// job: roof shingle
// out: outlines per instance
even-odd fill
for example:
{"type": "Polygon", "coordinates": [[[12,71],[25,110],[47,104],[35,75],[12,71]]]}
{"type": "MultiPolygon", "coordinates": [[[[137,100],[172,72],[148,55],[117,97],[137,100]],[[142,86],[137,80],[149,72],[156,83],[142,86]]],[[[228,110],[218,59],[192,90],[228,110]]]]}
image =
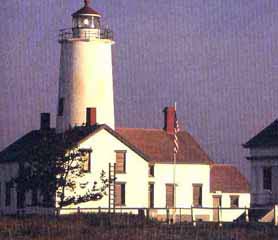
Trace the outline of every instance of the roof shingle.
{"type": "Polygon", "coordinates": [[[96,125],[92,126],[78,126],[71,129],[62,134],[57,134],[54,128],[48,131],[34,130],[28,133],[10,145],[1,152],[0,153],[0,163],[8,162],[21,161],[29,157],[29,155],[33,153],[33,149],[39,149],[44,148],[44,145],[46,142],[51,145],[57,145],[63,143],[66,138],[66,144],[68,147],[76,145],[85,140],[89,137],[104,128],[107,131],[134,151],[143,158],[148,161],[148,157],[139,149],[131,144],[125,139],[112,129],[108,126],[104,124],[100,125],[96,125]]]}
{"type": "Polygon", "coordinates": [[[228,193],[249,193],[250,191],[248,182],[244,176],[238,171],[236,167],[226,164],[214,164],[211,166],[210,177],[210,191],[213,192],[220,191],[228,193]]]}
{"type": "MultiPolygon", "coordinates": [[[[146,160],[155,163],[173,163],[173,135],[169,134],[163,130],[157,129],[120,128],[115,131],[106,125],[97,125],[90,127],[91,126],[76,127],[63,134],[56,134],[54,129],[47,131],[33,130],[12,144],[0,153],[0,162],[5,162],[20,161],[29,156],[35,146],[42,146],[45,142],[47,138],[47,143],[56,144],[60,144],[62,137],[70,140],[70,145],[72,142],[73,145],[85,140],[102,129],[106,130],[146,160]]],[[[210,187],[212,192],[218,191],[236,193],[242,193],[249,192],[249,186],[247,181],[234,166],[215,164],[214,163],[201,148],[200,146],[189,133],[184,131],[178,133],[179,143],[179,150],[177,156],[177,164],[207,164],[211,165],[210,187]]]]}
{"type": "MultiPolygon", "coordinates": [[[[161,129],[150,129],[128,128],[120,128],[116,129],[117,134],[118,133],[130,143],[135,146],[139,149],[147,156],[148,156],[151,162],[162,163],[173,163],[173,152],[174,146],[173,135],[169,134],[165,131],[161,129]]],[[[212,164],[213,162],[208,156],[205,152],[195,140],[188,132],[183,131],[178,133],[179,145],[179,150],[177,156],[177,164],[181,163],[196,164],[212,164]]]]}

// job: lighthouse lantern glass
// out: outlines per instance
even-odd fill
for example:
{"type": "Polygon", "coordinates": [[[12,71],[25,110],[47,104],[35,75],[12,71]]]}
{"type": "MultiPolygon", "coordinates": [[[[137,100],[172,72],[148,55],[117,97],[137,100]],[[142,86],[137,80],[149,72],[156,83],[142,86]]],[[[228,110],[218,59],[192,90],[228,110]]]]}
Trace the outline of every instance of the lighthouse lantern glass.
{"type": "Polygon", "coordinates": [[[85,18],[83,22],[85,26],[89,26],[89,19],[87,18],[85,18]]]}
{"type": "Polygon", "coordinates": [[[90,16],[78,16],[73,18],[73,28],[99,28],[100,26],[100,21],[98,17],[90,16]]]}

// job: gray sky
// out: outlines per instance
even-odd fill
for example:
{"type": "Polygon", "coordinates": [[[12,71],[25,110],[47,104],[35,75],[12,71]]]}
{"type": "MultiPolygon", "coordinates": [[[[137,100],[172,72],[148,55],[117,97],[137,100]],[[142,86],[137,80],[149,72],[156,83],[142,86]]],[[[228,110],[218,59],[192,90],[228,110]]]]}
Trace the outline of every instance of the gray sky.
{"type": "MultiPolygon", "coordinates": [[[[94,0],[93,7],[104,15],[103,22],[111,27],[115,34],[116,45],[113,50],[116,126],[155,128],[163,127],[162,108],[177,100],[179,123],[196,138],[213,159],[219,162],[229,162],[240,166],[242,171],[249,172],[244,157],[246,153],[240,145],[277,117],[278,101],[278,27],[278,0],[272,0],[107,0],[94,0]]],[[[60,47],[57,41],[58,29],[71,27],[71,14],[82,6],[82,0],[49,0],[45,1],[29,0],[2,1],[0,8],[0,73],[1,78],[0,101],[0,149],[32,129],[39,127],[39,112],[52,112],[53,126],[55,122],[60,47]]]]}

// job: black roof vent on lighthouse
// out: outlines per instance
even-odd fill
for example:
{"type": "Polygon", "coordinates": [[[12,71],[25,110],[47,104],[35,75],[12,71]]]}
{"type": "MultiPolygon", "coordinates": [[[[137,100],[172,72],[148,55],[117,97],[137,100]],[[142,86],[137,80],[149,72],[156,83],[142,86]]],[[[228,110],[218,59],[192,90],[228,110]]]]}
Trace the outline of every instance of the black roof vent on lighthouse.
{"type": "Polygon", "coordinates": [[[89,6],[90,0],[84,0],[84,7],[79,10],[71,15],[74,17],[82,15],[90,15],[99,16],[100,18],[101,14],[97,12],[97,11],[93,9],[89,6]]]}
{"type": "Polygon", "coordinates": [[[72,14],[73,20],[73,28],[91,28],[95,29],[95,28],[99,29],[100,27],[100,20],[101,14],[89,6],[89,0],[84,0],[84,7],[72,14]]]}

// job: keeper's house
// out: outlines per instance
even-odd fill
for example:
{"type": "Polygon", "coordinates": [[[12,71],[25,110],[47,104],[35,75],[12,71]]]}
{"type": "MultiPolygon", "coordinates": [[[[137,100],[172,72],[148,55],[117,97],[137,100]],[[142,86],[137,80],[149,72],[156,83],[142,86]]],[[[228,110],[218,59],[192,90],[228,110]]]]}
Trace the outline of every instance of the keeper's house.
{"type": "MultiPolygon", "coordinates": [[[[73,14],[73,25],[71,29],[61,31],[59,41],[61,45],[61,53],[59,87],[58,108],[56,119],[56,129],[50,129],[50,114],[42,114],[41,129],[30,132],[9,146],[0,153],[0,210],[4,213],[16,213],[19,208],[33,209],[42,198],[35,193],[27,192],[25,197],[20,196],[21,189],[11,183],[11,179],[19,173],[19,163],[23,163],[32,153],[37,144],[41,142],[46,138],[58,137],[67,132],[72,132],[74,139],[80,150],[89,150],[86,155],[87,167],[87,174],[78,180],[76,192],[81,194],[87,190],[81,187],[86,183],[88,188],[97,180],[102,170],[109,172],[108,165],[116,163],[115,173],[116,177],[115,188],[111,194],[115,195],[114,201],[109,201],[109,194],[98,201],[92,201],[68,207],[73,208],[106,208],[110,207],[123,208],[152,208],[151,215],[156,216],[165,215],[165,211],[161,211],[154,208],[189,208],[194,205],[193,215],[195,220],[201,219],[207,221],[232,221],[242,214],[244,210],[236,208],[248,208],[250,204],[249,186],[246,180],[234,166],[215,164],[189,133],[185,131],[178,132],[179,149],[176,160],[175,172],[173,161],[175,110],[172,106],[164,109],[165,127],[160,129],[115,128],[114,117],[114,102],[111,49],[114,44],[111,30],[101,28],[100,14],[89,6],[85,0],[85,6],[73,14]],[[232,210],[222,210],[219,215],[217,207],[232,208],[232,210]],[[174,181],[177,186],[174,192],[174,181]],[[204,207],[210,208],[215,207],[215,211],[204,207]]],[[[185,221],[190,219],[191,210],[183,210],[182,214],[185,221]]]]}
{"type": "MultiPolygon", "coordinates": [[[[86,164],[89,168],[85,176],[79,179],[80,186],[77,186],[77,191],[81,194],[87,190],[81,187],[84,182],[89,182],[88,188],[93,184],[94,180],[98,181],[101,170],[108,172],[109,164],[116,164],[115,172],[116,176],[115,199],[115,207],[124,208],[174,208],[173,155],[173,133],[174,125],[171,124],[175,114],[172,107],[167,107],[165,113],[165,129],[159,129],[119,128],[115,130],[104,124],[99,125],[94,123],[90,126],[80,126],[72,129],[72,135],[76,136],[76,142],[80,149],[89,149],[86,164]]],[[[234,208],[234,210],[222,210],[221,221],[231,221],[237,218],[244,210],[236,210],[236,208],[250,207],[249,187],[246,180],[235,167],[224,164],[216,164],[212,161],[188,132],[182,131],[178,133],[179,145],[176,168],[176,208],[185,208],[196,207],[194,211],[195,219],[211,220],[218,220],[218,212],[201,208],[203,207],[213,207],[234,208]]],[[[19,208],[17,192],[21,192],[16,187],[10,184],[10,179],[18,173],[19,162],[23,162],[33,152],[33,148],[46,137],[52,137],[56,135],[55,130],[44,125],[46,121],[42,121],[41,130],[32,131],[21,138],[0,153],[0,181],[1,191],[0,204],[2,213],[16,213],[19,208]]],[[[98,208],[109,208],[108,196],[104,196],[101,200],[68,206],[72,208],[98,208]]],[[[26,194],[24,207],[30,209],[35,206],[39,198],[30,192],[26,194]]],[[[153,210],[152,214],[162,215],[166,212],[153,210]]],[[[184,215],[190,220],[190,210],[184,211],[184,215]]]]}

